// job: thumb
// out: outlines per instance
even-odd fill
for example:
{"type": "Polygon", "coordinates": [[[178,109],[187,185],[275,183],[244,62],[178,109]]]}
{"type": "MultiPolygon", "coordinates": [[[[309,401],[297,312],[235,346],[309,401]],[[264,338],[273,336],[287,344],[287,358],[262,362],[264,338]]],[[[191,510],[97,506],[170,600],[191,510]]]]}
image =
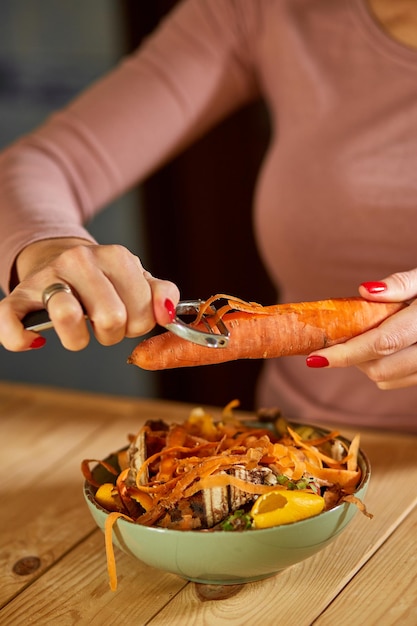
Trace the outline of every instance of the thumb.
{"type": "Polygon", "coordinates": [[[404,272],[398,272],[390,275],[380,281],[375,281],[365,282],[360,285],[359,290],[360,295],[366,299],[376,301],[385,301],[398,302],[410,300],[417,296],[417,269],[404,272]]]}
{"type": "Polygon", "coordinates": [[[179,300],[180,295],[178,287],[170,281],[156,278],[151,275],[148,271],[144,271],[144,276],[150,285],[152,296],[152,303],[155,320],[159,324],[163,326],[172,321],[172,316],[175,315],[175,307],[179,300]]]}

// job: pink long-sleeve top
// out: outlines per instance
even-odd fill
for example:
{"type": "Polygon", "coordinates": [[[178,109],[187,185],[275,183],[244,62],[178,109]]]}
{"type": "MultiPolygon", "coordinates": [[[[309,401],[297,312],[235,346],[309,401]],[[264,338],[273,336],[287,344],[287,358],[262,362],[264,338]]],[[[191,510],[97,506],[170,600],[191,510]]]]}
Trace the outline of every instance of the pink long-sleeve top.
{"type": "MultiPolygon", "coordinates": [[[[0,278],[3,289],[8,290],[11,267],[18,252],[28,243],[48,237],[75,236],[91,238],[83,224],[110,201],[140,181],[234,110],[262,95],[269,107],[274,134],[259,176],[254,205],[254,225],[261,254],[284,302],[356,295],[359,283],[416,267],[417,155],[417,51],[392,40],[370,15],[363,0],[185,0],[136,53],[29,136],[23,138],[1,155],[0,180],[0,278]]],[[[335,422],[417,431],[417,387],[383,392],[356,369],[309,370],[301,356],[266,361],[259,387],[259,404],[280,406],[289,417],[310,421],[335,422]]]]}

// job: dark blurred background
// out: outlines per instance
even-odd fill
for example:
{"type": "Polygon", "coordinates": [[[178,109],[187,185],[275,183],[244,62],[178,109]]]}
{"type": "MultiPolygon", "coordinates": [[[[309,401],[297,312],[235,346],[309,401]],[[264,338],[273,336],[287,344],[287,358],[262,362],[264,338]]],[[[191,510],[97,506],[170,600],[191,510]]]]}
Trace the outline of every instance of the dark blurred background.
{"type": "MultiPolygon", "coordinates": [[[[141,257],[153,274],[177,282],[183,299],[205,298],[221,291],[269,305],[276,297],[257,254],[251,229],[251,210],[255,178],[269,140],[268,118],[262,103],[256,103],[236,114],[133,191],[109,207],[89,225],[96,239],[104,243],[116,242],[127,246],[141,257]]],[[[43,121],[48,113],[62,106],[96,78],[113,67],[125,55],[138,46],[176,4],[177,0],[153,0],[149,3],[133,0],[33,0],[2,0],[2,19],[0,23],[0,148],[43,121]]],[[[224,405],[233,398],[239,398],[243,408],[253,408],[255,382],[261,365],[258,361],[241,361],[222,365],[174,370],[159,373],[142,371],[125,363],[137,340],[126,340],[117,346],[104,348],[92,340],[88,349],[78,353],[68,353],[60,345],[50,330],[43,350],[14,355],[0,348],[0,379],[23,381],[117,394],[165,398],[195,403],[224,405]]]]}

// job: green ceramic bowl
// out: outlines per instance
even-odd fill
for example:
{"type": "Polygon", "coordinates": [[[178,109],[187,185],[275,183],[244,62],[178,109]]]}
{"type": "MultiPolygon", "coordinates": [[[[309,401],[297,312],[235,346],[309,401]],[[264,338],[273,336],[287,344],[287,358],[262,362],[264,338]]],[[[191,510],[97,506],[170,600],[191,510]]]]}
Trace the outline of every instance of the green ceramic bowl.
{"type": "MultiPolygon", "coordinates": [[[[357,513],[357,506],[345,503],[314,517],[290,524],[265,529],[234,532],[217,531],[213,532],[172,530],[142,526],[123,519],[118,519],[113,528],[113,543],[123,551],[149,565],[174,574],[191,581],[209,584],[239,584],[266,578],[317,553],[333,541],[342,532],[357,513]]],[[[92,486],[84,483],[84,496],[90,511],[99,528],[103,530],[108,512],[96,503],[92,486]]],[[[362,478],[355,495],[363,501],[370,481],[370,463],[362,449],[359,454],[359,462],[362,472],[362,478]]],[[[98,478],[103,469],[98,466],[93,470],[98,478]]],[[[328,432],[318,427],[317,432],[328,432]]],[[[105,460],[112,461],[112,456],[105,460]]]]}

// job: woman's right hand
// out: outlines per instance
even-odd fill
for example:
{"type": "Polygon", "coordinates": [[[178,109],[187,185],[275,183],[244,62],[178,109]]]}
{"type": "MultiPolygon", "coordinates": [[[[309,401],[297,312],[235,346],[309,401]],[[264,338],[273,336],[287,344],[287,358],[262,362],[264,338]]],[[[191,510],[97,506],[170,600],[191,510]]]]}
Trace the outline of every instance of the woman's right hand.
{"type": "Polygon", "coordinates": [[[144,269],[139,258],[121,245],[98,245],[87,240],[71,238],[59,238],[40,241],[28,245],[17,258],[16,267],[19,282],[12,292],[0,302],[0,344],[10,351],[24,351],[43,344],[38,333],[24,329],[21,320],[27,313],[43,308],[42,295],[46,288],[55,283],[63,283],[69,285],[77,296],[63,292],[56,293],[48,303],[48,312],[56,332],[65,348],[75,351],[86,348],[90,337],[85,315],[89,318],[92,330],[97,340],[104,345],[112,345],[121,341],[125,337],[137,337],[148,333],[157,323],[163,325],[171,321],[173,310],[179,299],[179,290],[172,282],[157,279],[144,269]]]}

